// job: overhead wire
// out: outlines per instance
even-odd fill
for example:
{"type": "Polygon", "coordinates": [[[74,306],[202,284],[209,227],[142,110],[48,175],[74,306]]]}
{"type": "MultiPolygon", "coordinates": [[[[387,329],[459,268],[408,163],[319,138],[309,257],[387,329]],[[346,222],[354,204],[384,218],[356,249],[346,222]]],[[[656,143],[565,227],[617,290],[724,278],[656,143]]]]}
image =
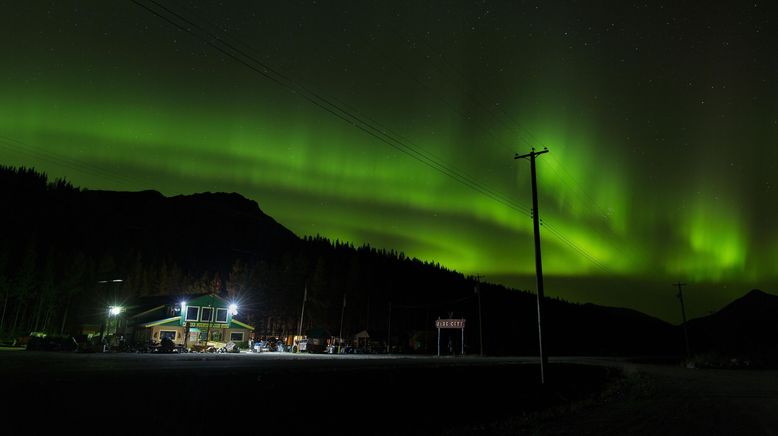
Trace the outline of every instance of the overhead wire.
{"type": "Polygon", "coordinates": [[[586,205],[594,206],[605,220],[609,220],[610,214],[585,190],[576,182],[566,169],[562,166],[560,162],[552,156],[548,156],[549,161],[545,165],[552,170],[557,175],[558,179],[572,191],[579,193],[581,196],[586,198],[586,205]]]}
{"type": "MultiPolygon", "coordinates": [[[[336,117],[406,155],[493,200],[522,213],[531,213],[531,209],[512,200],[459,171],[443,163],[424,152],[422,148],[399,137],[388,129],[374,123],[323,96],[296,82],[291,78],[257,59],[236,46],[224,37],[220,36],[154,0],[147,0],[158,9],[150,7],[138,0],[130,0],[134,3],[178,29],[187,33],[204,42],[230,58],[326,111],[336,117]]],[[[565,244],[577,251],[601,269],[602,265],[596,258],[567,238],[558,230],[551,231],[565,244]]]]}
{"type": "MultiPolygon", "coordinates": [[[[540,142],[530,129],[522,126],[500,106],[496,106],[496,113],[492,106],[484,103],[480,100],[479,95],[474,95],[469,92],[467,97],[482,109],[492,115],[493,119],[499,123],[505,128],[515,134],[518,140],[528,146],[540,145],[540,142]]],[[[597,208],[604,219],[608,220],[610,215],[587,193],[576,183],[574,179],[550,153],[546,158],[550,158],[552,162],[548,162],[548,166],[571,191],[578,191],[588,198],[591,204],[597,208]],[[557,168],[565,171],[572,185],[564,177],[557,168]]],[[[541,218],[545,227],[562,242],[586,258],[603,271],[608,270],[597,258],[568,238],[560,231],[541,218]]],[[[457,68],[441,56],[440,60],[447,65],[448,69],[462,81],[465,81],[457,68]]],[[[433,53],[442,52],[432,48],[423,38],[420,42],[433,53]]],[[[431,56],[426,57],[439,73],[442,72],[433,61],[431,56]]],[[[545,164],[548,159],[541,159],[545,164]]]]}
{"type": "MultiPolygon", "coordinates": [[[[434,165],[445,172],[449,172],[451,177],[458,178],[460,182],[505,205],[523,213],[531,213],[530,207],[509,199],[506,195],[483,184],[470,176],[443,162],[440,157],[420,146],[414,142],[371,117],[362,113],[356,108],[333,96],[327,96],[326,100],[331,104],[340,108],[344,113],[348,113],[363,121],[367,120],[376,131],[391,138],[402,147],[407,150],[434,165]]],[[[231,44],[242,46],[245,51],[251,51],[257,56],[262,56],[254,48],[229,34],[219,27],[210,23],[224,34],[217,37],[231,44]]],[[[304,87],[287,76],[286,79],[293,81],[295,85],[304,87]]],[[[415,80],[421,86],[426,86],[421,81],[415,80]]],[[[205,17],[200,17],[202,21],[207,21],[205,17]]],[[[466,115],[459,111],[460,115],[466,115]]],[[[191,13],[198,15],[195,11],[191,13]]],[[[316,96],[323,98],[320,94],[316,96]]]]}
{"type": "MultiPolygon", "coordinates": [[[[518,140],[528,146],[539,145],[539,140],[528,128],[520,126],[518,122],[508,115],[506,111],[501,107],[497,107],[497,114],[490,105],[485,104],[478,96],[467,92],[469,99],[482,109],[492,115],[493,119],[515,134],[518,140]]],[[[544,228],[546,228],[563,243],[577,252],[593,263],[596,267],[604,271],[608,270],[597,258],[568,238],[560,231],[543,220],[540,221],[544,221],[544,228]]],[[[441,61],[446,64],[451,72],[458,77],[459,80],[464,81],[464,79],[455,66],[446,61],[445,57],[440,57],[441,61]]],[[[423,38],[420,42],[432,52],[438,52],[431,47],[423,38]]],[[[561,176],[553,166],[552,169],[569,188],[574,189],[561,176]]],[[[434,62],[431,61],[431,56],[426,57],[439,74],[441,71],[434,62]]],[[[593,204],[602,210],[593,199],[591,204],[593,204]]],[[[552,160],[557,161],[552,156],[552,160]]]]}
{"type": "MultiPolygon", "coordinates": [[[[187,27],[136,0],[130,0],[167,22],[207,43],[229,57],[298,95],[367,134],[433,169],[446,175],[462,184],[483,194],[497,201],[502,201],[493,191],[481,185],[444,164],[412,147],[395,137],[388,132],[375,126],[317,93],[295,82],[290,78],[250,56],[230,43],[177,13],[153,0],[149,1],[191,27],[187,27]],[[194,32],[193,28],[205,32],[208,38],[194,32]],[[256,63],[260,68],[251,63],[256,63]]],[[[520,204],[503,204],[519,211],[526,213],[530,210],[520,204]]]]}

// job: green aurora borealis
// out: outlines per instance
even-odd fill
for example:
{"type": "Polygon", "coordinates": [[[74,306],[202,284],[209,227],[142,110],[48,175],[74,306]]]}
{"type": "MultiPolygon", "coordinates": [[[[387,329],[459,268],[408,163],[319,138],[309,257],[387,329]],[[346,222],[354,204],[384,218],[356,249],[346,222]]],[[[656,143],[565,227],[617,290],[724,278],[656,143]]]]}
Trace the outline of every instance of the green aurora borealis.
{"type": "MultiPolygon", "coordinates": [[[[194,21],[214,24],[250,47],[255,56],[312,90],[393,131],[451,167],[526,208],[530,208],[529,163],[512,159],[514,153],[547,146],[551,151],[538,159],[541,218],[556,231],[542,230],[547,294],[577,301],[631,307],[675,322],[680,316],[671,282],[689,282],[687,302],[692,316],[704,315],[755,286],[773,292],[778,281],[777,175],[778,101],[775,26],[770,27],[768,6],[749,4],[726,7],[649,4],[640,5],[531,2],[412,3],[242,2],[216,6],[209,2],[165,2],[194,21]],[[565,243],[559,234],[596,259],[596,264],[565,243]]],[[[262,210],[299,235],[315,235],[393,249],[469,274],[484,274],[488,280],[532,290],[534,286],[531,217],[472,189],[391,148],[129,2],[30,2],[0,6],[2,65],[0,69],[0,163],[31,166],[91,189],[137,190],[156,189],[169,196],[204,191],[235,191],[258,202],[262,210]]]]}

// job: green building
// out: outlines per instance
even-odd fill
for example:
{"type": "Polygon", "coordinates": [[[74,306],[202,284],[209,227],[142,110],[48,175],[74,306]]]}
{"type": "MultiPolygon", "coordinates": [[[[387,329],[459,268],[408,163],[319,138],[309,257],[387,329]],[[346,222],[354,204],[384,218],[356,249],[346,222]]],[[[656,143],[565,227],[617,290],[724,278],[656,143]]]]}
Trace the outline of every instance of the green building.
{"type": "Polygon", "coordinates": [[[216,294],[202,294],[176,298],[171,296],[145,297],[139,299],[125,310],[120,330],[130,342],[159,343],[165,338],[171,339],[175,344],[189,348],[205,344],[207,340],[210,344],[231,342],[240,343],[248,341],[253,335],[254,327],[240,321],[236,318],[239,308],[234,304],[216,294]]]}

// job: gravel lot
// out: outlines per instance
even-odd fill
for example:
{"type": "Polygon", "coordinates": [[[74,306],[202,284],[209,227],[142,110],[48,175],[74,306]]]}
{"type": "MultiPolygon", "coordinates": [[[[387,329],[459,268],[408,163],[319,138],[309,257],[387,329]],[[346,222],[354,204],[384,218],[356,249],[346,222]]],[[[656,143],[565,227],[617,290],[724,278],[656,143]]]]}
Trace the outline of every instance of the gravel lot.
{"type": "Polygon", "coordinates": [[[404,434],[677,435],[778,435],[778,371],[696,370],[670,365],[634,364],[622,359],[584,358],[554,358],[548,373],[549,383],[541,388],[535,358],[426,357],[370,355],[329,356],[268,353],[155,355],[143,354],[80,354],[33,352],[0,352],[0,370],[4,375],[8,424],[26,430],[39,421],[22,417],[29,412],[58,425],[82,425],[81,432],[92,433],[105,426],[149,434],[165,433],[185,427],[190,434],[208,434],[225,429],[267,434],[404,434]]]}
{"type": "Polygon", "coordinates": [[[541,388],[535,359],[389,356],[381,355],[351,355],[345,356],[267,353],[158,355],[154,354],[87,354],[28,352],[13,352],[0,355],[0,369],[7,377],[6,387],[13,400],[7,404],[15,417],[27,410],[35,410],[43,415],[81,422],[104,421],[107,425],[134,428],[154,434],[177,429],[185,422],[197,423],[187,427],[187,433],[204,434],[224,428],[236,429],[261,428],[269,434],[307,433],[396,434],[446,434],[457,428],[475,428],[522,413],[540,410],[597,392],[613,373],[605,367],[581,365],[556,365],[557,381],[541,388]]]}

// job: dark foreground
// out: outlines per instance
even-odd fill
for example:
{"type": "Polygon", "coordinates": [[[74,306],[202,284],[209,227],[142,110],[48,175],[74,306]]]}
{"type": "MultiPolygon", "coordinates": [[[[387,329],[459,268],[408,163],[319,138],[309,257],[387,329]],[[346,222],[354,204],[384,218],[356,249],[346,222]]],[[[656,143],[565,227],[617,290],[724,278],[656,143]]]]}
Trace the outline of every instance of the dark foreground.
{"type": "Polygon", "coordinates": [[[364,356],[316,356],[281,354],[200,355],[72,354],[36,352],[5,352],[0,355],[7,414],[6,424],[29,430],[45,423],[89,433],[110,429],[154,434],[185,430],[188,435],[249,429],[251,434],[445,434],[486,430],[494,423],[581,400],[602,389],[617,371],[603,366],[556,364],[549,369],[554,381],[540,386],[538,366],[521,359],[418,358],[364,356]]]}
{"type": "Polygon", "coordinates": [[[587,435],[778,435],[778,371],[740,370],[693,370],[674,364],[634,363],[623,359],[559,358],[552,360],[546,386],[540,386],[535,358],[423,358],[392,356],[325,356],[280,354],[200,355],[70,354],[65,353],[23,352],[0,352],[0,373],[2,377],[3,434],[38,433],[50,427],[59,432],[86,434],[159,434],[182,430],[189,434],[304,434],[587,435]]]}

